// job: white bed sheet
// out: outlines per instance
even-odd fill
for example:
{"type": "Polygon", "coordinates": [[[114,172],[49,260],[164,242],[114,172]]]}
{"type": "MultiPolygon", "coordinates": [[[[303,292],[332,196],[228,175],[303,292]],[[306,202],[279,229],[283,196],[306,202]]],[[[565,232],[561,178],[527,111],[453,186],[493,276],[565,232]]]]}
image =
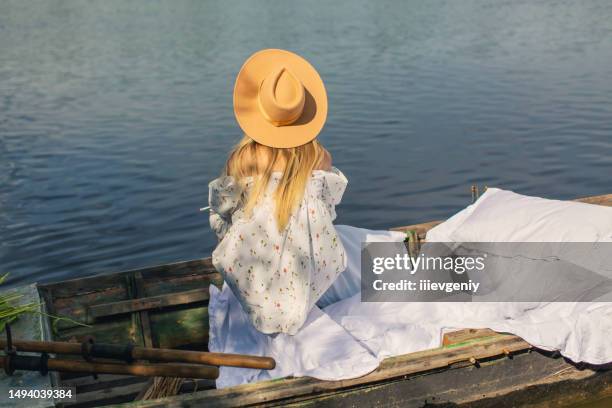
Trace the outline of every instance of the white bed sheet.
{"type": "MultiPolygon", "coordinates": [[[[217,388],[288,376],[309,376],[326,380],[337,380],[359,377],[375,369],[384,358],[439,347],[443,333],[450,330],[465,328],[489,328],[518,335],[534,346],[547,350],[558,350],[566,357],[574,361],[601,365],[612,361],[612,303],[421,303],[361,303],[359,292],[324,308],[315,307],[304,325],[296,335],[264,335],[253,328],[244,315],[237,300],[225,284],[221,291],[211,284],[209,351],[271,356],[276,360],[277,367],[272,371],[221,367],[217,388]]],[[[385,231],[372,231],[346,226],[336,226],[347,253],[350,267],[344,273],[347,277],[330,299],[353,294],[357,286],[353,281],[360,276],[359,265],[360,254],[361,241],[398,241],[403,238],[402,234],[385,231]]]]}

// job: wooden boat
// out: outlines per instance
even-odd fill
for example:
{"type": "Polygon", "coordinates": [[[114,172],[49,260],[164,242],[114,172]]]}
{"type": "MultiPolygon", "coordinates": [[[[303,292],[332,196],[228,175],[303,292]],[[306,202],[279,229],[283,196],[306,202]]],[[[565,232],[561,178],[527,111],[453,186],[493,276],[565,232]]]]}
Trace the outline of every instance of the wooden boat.
{"type": "MultiPolygon", "coordinates": [[[[289,405],[298,406],[458,406],[481,407],[540,406],[565,406],[588,400],[612,396],[612,371],[605,367],[586,367],[572,364],[557,355],[536,350],[521,338],[508,334],[468,329],[447,334],[439,348],[386,359],[374,372],[360,378],[340,381],[324,381],[311,378],[287,378],[220,389],[214,389],[214,382],[207,380],[185,381],[179,395],[152,401],[134,401],[148,385],[148,378],[111,375],[89,376],[53,373],[50,381],[56,385],[76,387],[77,402],[66,406],[82,407],[124,403],[134,406],[220,407],[262,405],[267,406],[289,405]]],[[[214,269],[209,258],[116,273],[82,278],[38,286],[38,292],[48,313],[68,317],[91,326],[86,328],[65,320],[53,325],[45,318],[42,338],[61,341],[82,341],[88,336],[94,336],[97,342],[132,343],[153,347],[206,350],[208,339],[208,284],[222,285],[222,278],[214,269]]],[[[427,233],[438,221],[395,228],[401,231],[413,231],[421,242],[427,233]]],[[[612,194],[578,200],[599,205],[612,206],[612,194]]]]}

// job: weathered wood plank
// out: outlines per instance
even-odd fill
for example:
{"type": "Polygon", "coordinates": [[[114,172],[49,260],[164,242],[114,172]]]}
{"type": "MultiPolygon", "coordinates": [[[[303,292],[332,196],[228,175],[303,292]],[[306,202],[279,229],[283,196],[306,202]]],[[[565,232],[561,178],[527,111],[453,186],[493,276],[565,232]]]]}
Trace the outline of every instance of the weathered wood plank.
{"type": "MultiPolygon", "coordinates": [[[[151,319],[151,330],[152,342],[155,346],[171,348],[189,346],[193,349],[206,350],[208,341],[208,312],[206,307],[201,306],[194,309],[176,309],[167,311],[153,312],[151,319]]],[[[135,326],[131,316],[126,315],[117,320],[117,316],[113,321],[97,324],[90,328],[84,327],[76,327],[72,329],[60,331],[55,339],[81,342],[86,336],[94,336],[97,341],[121,344],[131,342],[143,346],[143,340],[139,328],[135,326]]],[[[65,380],[74,376],[68,375],[61,376],[65,380]]],[[[81,358],[77,356],[66,356],[66,358],[81,358]]]]}
{"type": "Polygon", "coordinates": [[[445,333],[442,340],[442,346],[445,347],[464,343],[468,341],[473,341],[478,339],[487,338],[500,335],[500,334],[490,329],[464,329],[461,330],[445,333]]]}
{"type": "Polygon", "coordinates": [[[143,382],[148,381],[146,377],[139,377],[127,375],[109,374],[99,374],[96,379],[91,375],[79,375],[75,374],[73,377],[67,378],[62,381],[63,386],[68,387],[72,387],[76,388],[83,387],[87,390],[91,385],[92,389],[97,388],[97,385],[112,383],[118,381],[128,381],[134,379],[138,379],[143,382]]]}
{"type": "MultiPolygon", "coordinates": [[[[67,297],[53,298],[53,292],[47,288],[41,288],[41,293],[49,294],[45,298],[46,305],[50,310],[54,310],[54,314],[64,317],[86,325],[89,321],[88,314],[88,308],[90,304],[102,303],[125,300],[130,297],[126,283],[127,276],[122,279],[117,281],[114,286],[106,287],[101,290],[91,291],[76,293],[71,297],[67,297]]],[[[58,330],[70,329],[79,325],[69,320],[61,320],[56,323],[54,328],[58,330]]]]}
{"type": "Polygon", "coordinates": [[[40,287],[50,291],[54,301],[58,301],[61,298],[69,298],[68,301],[76,295],[83,295],[94,292],[107,290],[109,288],[113,288],[118,286],[122,286],[122,282],[124,282],[125,276],[130,272],[120,272],[116,273],[94,275],[89,277],[72,279],[54,283],[41,285],[40,287]]]}
{"type": "Polygon", "coordinates": [[[190,393],[207,390],[215,388],[215,380],[199,379],[185,379],[180,389],[179,393],[183,394],[184,393],[190,393]]]}
{"type": "Polygon", "coordinates": [[[182,276],[190,274],[195,275],[199,275],[211,273],[217,273],[210,257],[200,259],[184,261],[174,263],[155,266],[141,269],[144,278],[147,280],[158,278],[159,279],[167,279],[173,276],[182,276]]]}
{"type": "MultiPolygon", "coordinates": [[[[150,379],[148,377],[134,376],[122,376],[118,375],[112,376],[107,376],[99,375],[97,380],[87,382],[82,382],[74,386],[76,389],[77,395],[108,389],[124,386],[124,385],[137,384],[143,389],[150,379]]],[[[66,384],[74,384],[76,379],[77,378],[62,382],[64,386],[69,386],[66,384]]],[[[94,379],[91,375],[89,378],[94,379]]]]}
{"type": "Polygon", "coordinates": [[[612,206],[612,194],[607,194],[603,195],[588,197],[578,199],[574,200],[577,201],[592,204],[606,206],[612,206]]]}
{"type": "Polygon", "coordinates": [[[197,406],[203,402],[212,407],[244,406],[309,395],[316,395],[408,376],[415,374],[449,367],[456,363],[465,362],[472,358],[477,360],[490,358],[495,356],[504,355],[505,350],[516,352],[528,349],[532,347],[520,338],[509,335],[500,335],[487,339],[468,345],[449,349],[441,348],[403,355],[384,360],[378,368],[369,374],[358,378],[338,381],[324,381],[306,377],[291,379],[275,380],[243,385],[217,390],[206,391],[191,395],[178,397],[175,401],[183,406],[197,406]]]}
{"type": "Polygon", "coordinates": [[[132,383],[117,384],[113,387],[105,388],[89,392],[85,392],[77,393],[76,403],[66,403],[64,407],[76,408],[95,407],[133,401],[134,397],[139,393],[146,384],[146,382],[138,382],[132,383]]]}
{"type": "MultiPolygon", "coordinates": [[[[560,359],[553,359],[536,352],[519,354],[512,359],[499,359],[484,363],[478,367],[472,366],[454,367],[405,376],[381,382],[372,382],[341,389],[315,389],[310,393],[289,393],[287,397],[252,398],[253,394],[261,392],[257,387],[245,387],[244,391],[234,387],[221,397],[211,397],[215,390],[150,401],[141,401],[128,405],[132,407],[197,407],[205,405],[209,407],[255,406],[268,407],[276,406],[307,407],[351,407],[360,406],[383,407],[419,407],[428,406],[461,407],[494,407],[507,408],[521,406],[536,406],[540,407],[563,406],[562,402],[578,403],[608,396],[612,393],[612,371],[602,372],[579,370],[560,359]]],[[[288,380],[277,380],[275,384],[284,385],[288,380]]]]}
{"type": "Polygon", "coordinates": [[[63,341],[72,341],[81,342],[88,336],[93,336],[99,343],[107,343],[124,344],[131,342],[140,345],[140,336],[138,336],[134,329],[131,316],[123,316],[112,321],[97,324],[87,327],[79,326],[69,329],[60,331],[54,336],[54,340],[63,341]]]}
{"type": "Polygon", "coordinates": [[[213,283],[219,287],[222,285],[223,279],[219,273],[205,273],[207,274],[187,275],[178,277],[174,276],[172,279],[147,279],[143,280],[143,286],[148,296],[161,295],[207,287],[212,283],[213,283]]]}
{"type": "Polygon", "coordinates": [[[129,299],[129,291],[124,281],[115,286],[107,287],[102,290],[91,291],[86,293],[75,293],[71,298],[54,298],[53,301],[55,309],[64,316],[70,317],[77,320],[86,319],[87,306],[94,304],[119,301],[129,299]]]}
{"type": "MultiPolygon", "coordinates": [[[[131,292],[135,290],[126,283],[130,280],[138,281],[129,275],[122,275],[122,279],[116,280],[115,286],[103,288],[99,290],[89,290],[84,293],[76,294],[71,298],[53,298],[51,289],[41,286],[40,291],[48,308],[53,309],[55,314],[67,317],[77,322],[88,324],[94,322],[94,317],[89,315],[90,306],[132,300],[131,292]]],[[[140,291],[150,296],[207,288],[213,282],[219,286],[223,283],[219,273],[214,274],[174,276],[169,280],[151,282],[143,280],[140,291]]],[[[63,330],[75,327],[79,325],[69,320],[61,320],[56,325],[56,329],[63,330]]],[[[142,272],[136,271],[134,277],[142,272]]]]}
{"type": "MultiPolygon", "coordinates": [[[[532,408],[573,407],[579,404],[586,404],[590,405],[596,400],[612,396],[612,371],[579,370],[565,362],[559,368],[553,372],[548,371],[527,381],[501,382],[507,378],[507,372],[501,372],[494,378],[500,382],[483,394],[475,392],[471,395],[466,395],[456,399],[456,404],[461,407],[480,408],[494,407],[509,408],[528,406],[532,408]]],[[[555,361],[563,361],[559,359],[555,360],[545,357],[548,361],[540,361],[536,367],[526,367],[521,370],[528,374],[534,369],[536,370],[555,361]]]]}
{"type": "Polygon", "coordinates": [[[147,310],[154,310],[166,307],[201,302],[209,299],[208,287],[187,291],[155,296],[94,305],[90,306],[89,310],[89,314],[93,319],[147,310]]]}
{"type": "Polygon", "coordinates": [[[136,272],[141,272],[145,280],[158,278],[165,279],[170,279],[175,276],[216,274],[212,261],[209,256],[208,258],[178,262],[169,264],[159,265],[112,273],[99,274],[86,277],[71,279],[59,282],[40,285],[40,287],[51,292],[52,297],[55,299],[66,297],[71,297],[75,295],[104,290],[110,287],[116,286],[128,275],[132,275],[136,272]]]}
{"type": "Polygon", "coordinates": [[[209,324],[207,307],[201,306],[202,307],[189,308],[185,309],[181,308],[172,310],[154,311],[149,313],[153,343],[160,348],[196,347],[199,349],[206,349],[208,342],[208,334],[209,324]]]}
{"type": "MultiPolygon", "coordinates": [[[[144,346],[149,348],[153,347],[152,337],[149,317],[148,315],[148,311],[144,310],[139,312],[143,342],[144,346]]],[[[143,282],[142,273],[139,271],[134,273],[136,296],[137,298],[141,298],[146,297],[146,293],[143,282]]]]}
{"type": "Polygon", "coordinates": [[[391,228],[392,231],[402,231],[400,232],[415,231],[419,239],[424,239],[427,232],[435,226],[443,222],[443,219],[438,221],[432,221],[424,223],[391,228]]]}
{"type": "Polygon", "coordinates": [[[427,406],[477,408],[512,408],[526,406],[533,407],[572,406],[577,403],[603,397],[612,391],[612,373],[596,373],[590,370],[580,371],[559,359],[550,359],[537,353],[521,354],[512,360],[506,359],[484,364],[478,368],[471,366],[419,375],[388,382],[379,383],[338,392],[273,402],[260,405],[264,407],[280,405],[290,407],[353,407],[357,406],[380,407],[422,407],[427,406]],[[582,395],[576,395],[582,389],[582,395]]]}

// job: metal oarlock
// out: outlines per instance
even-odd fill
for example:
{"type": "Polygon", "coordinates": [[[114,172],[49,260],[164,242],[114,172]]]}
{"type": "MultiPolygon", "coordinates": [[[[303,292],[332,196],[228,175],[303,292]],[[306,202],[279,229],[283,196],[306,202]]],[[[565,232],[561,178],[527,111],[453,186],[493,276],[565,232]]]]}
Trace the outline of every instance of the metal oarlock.
{"type": "Polygon", "coordinates": [[[45,376],[47,375],[49,370],[48,367],[49,356],[48,353],[44,352],[40,354],[40,372],[41,376],[45,376]]]}
{"type": "Polygon", "coordinates": [[[472,203],[476,202],[478,200],[480,193],[479,194],[479,189],[477,185],[472,185],[471,187],[472,203]]]}
{"type": "Polygon", "coordinates": [[[81,354],[84,360],[85,360],[92,363],[93,359],[91,355],[91,347],[94,343],[95,339],[91,336],[87,336],[83,341],[81,344],[81,354]]]}
{"type": "Polygon", "coordinates": [[[39,356],[26,356],[17,354],[17,349],[13,344],[12,334],[10,324],[5,325],[6,338],[5,355],[2,360],[2,365],[7,376],[12,376],[17,369],[22,370],[35,371],[39,371],[42,376],[46,376],[49,370],[48,364],[49,358],[48,353],[44,352],[39,356]]]}
{"type": "Polygon", "coordinates": [[[5,327],[6,339],[5,353],[4,360],[4,370],[7,376],[12,376],[15,370],[14,367],[14,358],[16,355],[16,349],[13,345],[12,340],[12,336],[10,324],[7,323],[5,327]]]}
{"type": "Polygon", "coordinates": [[[404,242],[410,256],[414,257],[418,256],[420,248],[420,242],[418,236],[417,230],[409,230],[405,231],[406,235],[404,242]]]}
{"type": "MultiPolygon", "coordinates": [[[[95,340],[93,336],[86,336],[81,344],[81,352],[83,359],[89,362],[93,362],[93,359],[91,355],[91,346],[94,344],[95,340]]],[[[95,373],[93,373],[92,376],[94,380],[98,380],[99,376],[95,373]]]]}
{"type": "Polygon", "coordinates": [[[81,344],[81,354],[86,361],[92,362],[94,357],[99,358],[105,358],[122,360],[129,364],[133,363],[135,361],[133,353],[134,348],[134,344],[130,343],[124,345],[102,344],[95,343],[95,339],[89,335],[81,344]]]}

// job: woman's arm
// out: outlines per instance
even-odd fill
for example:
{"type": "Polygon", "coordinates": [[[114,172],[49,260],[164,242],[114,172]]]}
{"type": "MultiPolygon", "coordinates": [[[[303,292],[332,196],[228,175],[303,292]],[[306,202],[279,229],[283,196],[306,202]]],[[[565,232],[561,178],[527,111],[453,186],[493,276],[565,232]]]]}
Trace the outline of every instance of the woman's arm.
{"type": "Polygon", "coordinates": [[[223,176],[214,180],[209,183],[209,208],[210,206],[209,220],[211,227],[216,234],[219,240],[222,240],[225,234],[231,226],[232,222],[232,215],[239,205],[241,200],[241,187],[232,176],[223,176]]]}

